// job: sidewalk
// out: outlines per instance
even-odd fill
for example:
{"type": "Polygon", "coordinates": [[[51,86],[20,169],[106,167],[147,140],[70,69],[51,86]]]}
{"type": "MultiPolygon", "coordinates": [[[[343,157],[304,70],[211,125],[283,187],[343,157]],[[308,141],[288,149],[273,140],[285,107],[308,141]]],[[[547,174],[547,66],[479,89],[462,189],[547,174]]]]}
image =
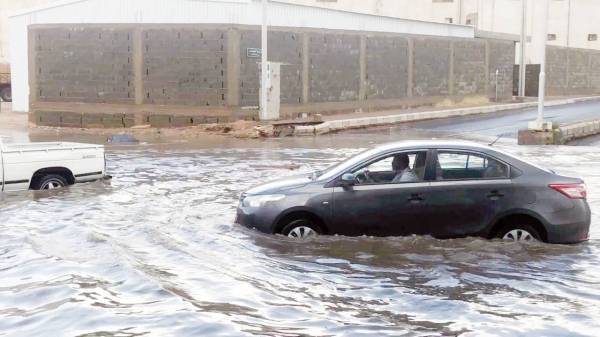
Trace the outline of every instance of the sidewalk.
{"type": "MultiPolygon", "coordinates": [[[[537,101],[528,101],[521,103],[491,104],[480,106],[446,109],[442,107],[426,109],[400,110],[335,115],[323,117],[323,123],[307,126],[295,126],[293,133],[294,136],[308,136],[324,134],[352,129],[376,126],[391,125],[410,122],[458,117],[481,114],[487,114],[504,111],[533,108],[537,107],[537,101]]],[[[589,96],[585,97],[551,97],[546,100],[545,106],[549,107],[593,100],[600,100],[600,96],[589,96]]]]}

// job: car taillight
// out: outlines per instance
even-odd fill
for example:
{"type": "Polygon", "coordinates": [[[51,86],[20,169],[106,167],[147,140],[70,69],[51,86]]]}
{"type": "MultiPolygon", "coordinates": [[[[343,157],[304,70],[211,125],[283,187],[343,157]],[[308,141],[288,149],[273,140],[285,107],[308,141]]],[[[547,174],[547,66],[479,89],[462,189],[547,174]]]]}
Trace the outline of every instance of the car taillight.
{"type": "Polygon", "coordinates": [[[571,199],[586,199],[587,195],[585,184],[582,183],[578,184],[550,184],[549,187],[557,191],[571,199]]]}

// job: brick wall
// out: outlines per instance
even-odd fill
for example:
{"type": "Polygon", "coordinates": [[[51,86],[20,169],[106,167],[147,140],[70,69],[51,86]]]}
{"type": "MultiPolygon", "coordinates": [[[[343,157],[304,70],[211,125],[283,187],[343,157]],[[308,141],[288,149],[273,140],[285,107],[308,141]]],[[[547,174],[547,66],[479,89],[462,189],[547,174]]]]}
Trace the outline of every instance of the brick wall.
{"type": "Polygon", "coordinates": [[[226,86],[227,58],[226,60],[227,31],[223,29],[177,28],[160,28],[158,29],[147,29],[142,32],[142,43],[143,65],[142,69],[144,94],[143,102],[147,104],[156,104],[167,105],[172,104],[202,106],[225,106],[227,91],[226,86]]]}
{"type": "Polygon", "coordinates": [[[35,73],[36,81],[32,87],[32,95],[36,100],[51,102],[84,102],[107,103],[131,103],[134,99],[133,73],[131,68],[133,58],[132,47],[132,35],[129,29],[111,28],[92,28],[71,27],[67,28],[50,28],[35,30],[32,35],[35,44],[34,59],[35,66],[31,71],[35,73]]]}
{"type": "Polygon", "coordinates": [[[589,81],[591,87],[594,88],[600,88],[600,52],[595,52],[591,54],[590,58],[589,81]]]}
{"type": "Polygon", "coordinates": [[[471,41],[457,41],[453,43],[454,74],[453,93],[459,95],[464,95],[485,94],[486,84],[486,74],[487,70],[486,61],[486,42],[482,40],[475,40],[471,41]]]}
{"type": "Polygon", "coordinates": [[[311,33],[309,37],[309,65],[310,73],[309,77],[310,99],[313,102],[324,102],[349,101],[358,100],[358,96],[360,84],[360,43],[358,34],[345,34],[311,33]]]}
{"type": "Polygon", "coordinates": [[[408,39],[403,37],[381,37],[371,36],[367,38],[366,47],[366,99],[396,99],[406,97],[408,84],[408,73],[409,51],[408,39]]]}
{"type": "Polygon", "coordinates": [[[548,47],[546,55],[546,81],[548,94],[566,92],[568,65],[567,61],[568,55],[568,50],[565,48],[554,48],[548,47]]]}
{"type": "Polygon", "coordinates": [[[449,94],[449,86],[450,56],[450,45],[451,41],[444,39],[422,38],[414,38],[414,59],[413,63],[414,71],[413,94],[416,96],[443,96],[449,94]]]}
{"type": "Polygon", "coordinates": [[[596,94],[600,93],[600,52],[593,50],[548,46],[547,51],[546,76],[546,91],[548,95],[592,94],[596,94]]]}
{"type": "MultiPolygon", "coordinates": [[[[30,27],[31,62],[34,66],[31,73],[32,103],[110,103],[125,106],[121,110],[135,111],[146,114],[161,113],[172,107],[193,115],[218,116],[219,120],[230,118],[255,118],[255,112],[240,108],[259,105],[259,55],[248,55],[248,49],[260,48],[260,32],[257,27],[248,26],[159,24],[153,25],[104,25],[38,25],[30,27]]],[[[281,101],[285,108],[283,117],[293,116],[300,112],[321,112],[430,104],[450,96],[486,95],[494,98],[496,90],[495,70],[499,70],[498,87],[499,99],[511,98],[514,60],[514,42],[496,40],[441,38],[408,35],[302,29],[298,28],[274,28],[269,31],[269,60],[283,63],[281,76],[281,101]]],[[[584,87],[600,82],[600,73],[588,65],[600,63],[600,58],[591,58],[581,54],[572,54],[572,69],[581,75],[573,77],[573,85],[584,87]]],[[[168,120],[185,120],[195,123],[202,118],[173,117],[168,120]]],[[[556,68],[560,66],[557,55],[556,68]]]]}

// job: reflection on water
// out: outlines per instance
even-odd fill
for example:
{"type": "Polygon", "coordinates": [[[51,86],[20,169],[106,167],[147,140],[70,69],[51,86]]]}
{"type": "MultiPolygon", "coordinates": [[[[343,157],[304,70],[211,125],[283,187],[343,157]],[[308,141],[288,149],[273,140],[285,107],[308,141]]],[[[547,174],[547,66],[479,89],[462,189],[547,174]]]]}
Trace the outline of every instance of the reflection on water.
{"type": "Polygon", "coordinates": [[[325,167],[361,149],[345,149],[327,144],[286,149],[273,142],[243,149],[173,149],[153,147],[113,148],[109,153],[110,172],[116,176],[112,184],[92,183],[52,193],[21,193],[0,196],[0,335],[7,336],[376,336],[388,335],[427,336],[560,336],[597,335],[600,330],[600,230],[594,225],[600,221],[600,152],[592,148],[522,148],[503,146],[508,150],[548,166],[582,176],[588,184],[593,217],[590,242],[575,246],[525,245],[473,239],[439,241],[428,237],[387,238],[320,237],[301,244],[286,238],[263,235],[232,225],[239,194],[251,186],[278,176],[297,174],[325,167]]]}

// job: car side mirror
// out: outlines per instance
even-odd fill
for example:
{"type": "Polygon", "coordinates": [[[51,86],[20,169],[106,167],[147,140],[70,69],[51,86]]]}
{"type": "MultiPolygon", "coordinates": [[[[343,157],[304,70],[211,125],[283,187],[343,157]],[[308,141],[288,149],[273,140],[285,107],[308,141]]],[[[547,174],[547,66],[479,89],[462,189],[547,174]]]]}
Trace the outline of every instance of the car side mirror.
{"type": "Polygon", "coordinates": [[[355,175],[352,173],[344,173],[341,178],[341,182],[342,186],[353,186],[355,183],[355,175]]]}

